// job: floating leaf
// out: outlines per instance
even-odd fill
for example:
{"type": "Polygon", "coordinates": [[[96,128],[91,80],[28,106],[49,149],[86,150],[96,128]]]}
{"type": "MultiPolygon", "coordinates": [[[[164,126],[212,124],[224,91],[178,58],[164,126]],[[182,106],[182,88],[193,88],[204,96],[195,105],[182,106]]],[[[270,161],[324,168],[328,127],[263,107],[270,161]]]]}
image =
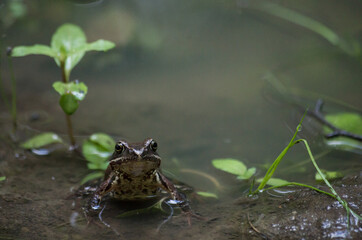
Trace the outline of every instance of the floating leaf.
{"type": "Polygon", "coordinates": [[[198,191],[197,194],[203,197],[216,198],[217,200],[218,196],[217,195],[213,193],[207,192],[198,191]]]}
{"type": "Polygon", "coordinates": [[[67,93],[62,95],[59,101],[59,103],[63,110],[67,115],[71,115],[78,109],[79,105],[77,98],[72,94],[71,93],[67,93]]]}
{"type": "Polygon", "coordinates": [[[238,160],[229,158],[227,159],[216,159],[212,160],[212,163],[215,168],[222,170],[235,175],[244,175],[247,170],[247,168],[245,165],[245,164],[238,160]]]}
{"type": "MultiPolygon", "coordinates": [[[[325,119],[333,125],[340,129],[350,132],[355,134],[362,135],[362,116],[358,114],[354,113],[339,113],[335,114],[329,114],[325,116],[325,119]]],[[[350,138],[344,137],[334,137],[336,138],[326,139],[326,144],[333,147],[344,150],[351,151],[355,151],[357,150],[362,151],[362,146],[361,142],[350,138]]],[[[333,131],[327,127],[324,127],[323,130],[325,134],[331,133],[333,131]]]]}
{"type": "Polygon", "coordinates": [[[21,144],[21,147],[27,149],[39,148],[50,144],[57,143],[62,143],[63,141],[57,134],[49,132],[45,133],[43,133],[36,136],[32,138],[21,144]]]}
{"type": "Polygon", "coordinates": [[[13,48],[11,52],[11,56],[16,57],[21,57],[33,54],[37,54],[44,55],[55,58],[57,56],[55,51],[51,48],[49,46],[37,44],[36,45],[30,46],[18,46],[13,48]]]}
{"type": "Polygon", "coordinates": [[[102,178],[104,176],[104,172],[102,171],[96,171],[98,172],[93,172],[87,175],[82,179],[81,184],[83,184],[87,182],[95,179],[102,178]]]}
{"type": "MultiPolygon", "coordinates": [[[[343,176],[344,175],[340,172],[336,171],[328,171],[321,169],[321,171],[324,176],[327,180],[331,180],[339,178],[342,178],[343,176]]],[[[315,179],[318,181],[322,181],[323,179],[318,172],[317,172],[315,176],[315,179]]]]}
{"type": "MultiPolygon", "coordinates": [[[[287,181],[282,179],[276,178],[270,178],[266,184],[272,186],[279,186],[284,185],[290,183],[287,181]]],[[[256,182],[261,183],[263,180],[263,178],[260,178],[256,180],[256,182]]]]}
{"type": "MultiPolygon", "coordinates": [[[[332,124],[337,127],[344,130],[351,132],[351,133],[360,134],[362,135],[362,116],[356,113],[338,113],[336,114],[329,114],[325,116],[325,119],[332,124]]],[[[328,134],[332,131],[331,130],[326,127],[325,130],[328,134]]]]}
{"type": "Polygon", "coordinates": [[[0,182],[3,181],[7,180],[6,179],[6,176],[1,176],[0,178],[0,182]]]}
{"type": "Polygon", "coordinates": [[[82,82],[73,82],[65,83],[58,81],[54,83],[53,84],[53,88],[61,95],[63,95],[67,93],[71,93],[76,99],[76,100],[80,101],[84,99],[88,89],[86,85],[82,82]]]}

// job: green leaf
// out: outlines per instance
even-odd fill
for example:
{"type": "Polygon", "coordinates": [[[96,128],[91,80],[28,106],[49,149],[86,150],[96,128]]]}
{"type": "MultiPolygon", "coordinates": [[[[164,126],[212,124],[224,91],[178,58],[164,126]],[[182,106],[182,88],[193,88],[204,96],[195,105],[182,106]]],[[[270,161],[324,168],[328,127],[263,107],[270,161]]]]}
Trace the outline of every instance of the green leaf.
{"type": "Polygon", "coordinates": [[[78,51],[86,46],[86,37],[84,33],[81,28],[75,25],[67,23],[59,27],[54,34],[51,41],[51,46],[54,51],[57,52],[57,57],[56,61],[59,67],[61,62],[64,62],[65,66],[65,70],[68,76],[70,72],[76,65],[81,59],[84,55],[85,51],[78,51]]]}
{"type": "Polygon", "coordinates": [[[100,171],[96,171],[98,172],[93,172],[85,176],[82,180],[80,184],[83,184],[87,182],[95,179],[102,178],[104,176],[104,172],[100,171]]]}
{"type": "Polygon", "coordinates": [[[240,175],[236,178],[239,179],[243,180],[251,178],[255,173],[256,172],[256,168],[254,166],[253,168],[249,168],[243,175],[240,175]]]}
{"type": "MultiPolygon", "coordinates": [[[[354,113],[339,113],[335,114],[329,114],[325,116],[325,119],[333,125],[340,129],[350,132],[355,134],[362,135],[362,116],[358,114],[354,113]]],[[[344,150],[352,151],[357,150],[362,150],[362,146],[361,142],[350,138],[344,137],[335,137],[337,138],[326,139],[326,144],[332,147],[344,150]]],[[[323,130],[325,134],[331,133],[333,131],[327,127],[324,127],[323,130]]]]}
{"type": "Polygon", "coordinates": [[[216,198],[217,200],[218,196],[217,195],[213,193],[207,192],[198,191],[197,194],[203,197],[216,198]]]}
{"type": "Polygon", "coordinates": [[[88,44],[86,41],[86,37],[84,33],[81,28],[73,24],[66,23],[59,27],[55,33],[52,38],[51,45],[52,49],[57,53],[56,63],[60,66],[62,61],[64,62],[65,72],[66,70],[67,80],[69,77],[70,71],[74,68],[84,55],[86,51],[93,51],[91,50],[100,51],[106,51],[114,47],[116,45],[109,41],[101,39],[94,42],[88,44]]]}
{"type": "Polygon", "coordinates": [[[114,147],[116,143],[113,139],[113,138],[106,134],[102,133],[95,133],[90,136],[90,140],[95,143],[96,143],[105,149],[109,152],[112,153],[114,149],[114,147]]]}
{"type": "Polygon", "coordinates": [[[63,141],[57,134],[49,132],[45,133],[43,133],[36,136],[32,138],[21,144],[21,147],[27,149],[39,148],[50,144],[57,143],[62,143],[63,141]]]}
{"type": "Polygon", "coordinates": [[[67,115],[71,115],[78,109],[79,105],[77,98],[72,94],[71,93],[67,93],[62,95],[59,101],[59,103],[63,110],[67,115]]]}
{"type": "Polygon", "coordinates": [[[88,168],[93,169],[99,169],[104,170],[107,168],[108,164],[107,160],[112,154],[115,145],[115,141],[108,135],[103,133],[98,133],[91,135],[89,139],[83,142],[82,148],[82,152],[87,161],[89,161],[88,168]]]}
{"type": "MultiPolygon", "coordinates": [[[[337,127],[344,130],[351,132],[351,133],[360,134],[362,135],[362,116],[356,113],[338,113],[336,114],[329,114],[325,116],[325,119],[332,124],[337,127]]],[[[326,127],[324,130],[328,133],[332,132],[331,130],[326,127]]]]}
{"type": "Polygon", "coordinates": [[[254,194],[257,192],[262,190],[273,175],[277,167],[280,163],[280,162],[284,157],[288,151],[292,146],[298,142],[298,140],[295,141],[295,137],[296,138],[298,133],[301,129],[302,125],[302,123],[305,117],[307,112],[305,112],[298,125],[295,131],[293,136],[288,144],[278,156],[274,161],[267,171],[267,172],[264,177],[260,183],[258,187],[253,193],[254,194]]]}
{"type": "Polygon", "coordinates": [[[249,168],[246,173],[245,176],[249,176],[247,177],[249,178],[255,174],[256,170],[256,168],[254,167],[250,168],[249,168]]]}
{"type": "MultiPolygon", "coordinates": [[[[340,172],[336,171],[328,171],[321,169],[321,171],[324,176],[327,180],[331,180],[339,178],[342,178],[343,176],[344,175],[340,172]]],[[[322,181],[323,179],[319,173],[317,172],[315,176],[315,179],[318,181],[322,181]]]]}
{"type": "Polygon", "coordinates": [[[49,46],[37,44],[36,45],[30,46],[18,46],[13,48],[11,52],[11,56],[16,57],[21,57],[33,54],[45,55],[50,57],[54,58],[57,56],[55,51],[51,48],[49,46]]]}
{"type": "Polygon", "coordinates": [[[58,81],[54,83],[53,84],[53,88],[61,95],[63,95],[67,93],[71,93],[76,99],[76,100],[80,101],[84,99],[88,89],[86,85],[82,82],[73,82],[65,83],[58,81]]]}
{"type": "Polygon", "coordinates": [[[7,180],[6,179],[6,176],[1,176],[0,178],[0,182],[3,181],[7,180]]]}
{"type": "MultiPolygon", "coordinates": [[[[285,180],[277,178],[270,178],[266,184],[272,186],[278,186],[286,184],[290,183],[289,182],[285,180]]],[[[256,180],[256,182],[261,183],[263,180],[263,178],[260,178],[256,180]]]]}
{"type": "Polygon", "coordinates": [[[89,140],[87,140],[83,142],[82,148],[82,152],[87,161],[96,163],[100,161],[104,161],[108,159],[112,154],[112,153],[108,151],[101,146],[89,140]]]}
{"type": "Polygon", "coordinates": [[[88,51],[107,51],[115,47],[115,44],[112,42],[105,40],[101,39],[94,42],[86,44],[86,46],[81,50],[88,51]]]}
{"type": "Polygon", "coordinates": [[[228,158],[230,159],[216,159],[212,160],[212,163],[215,168],[222,170],[235,175],[244,175],[247,170],[247,168],[245,165],[245,164],[238,160],[228,158]]]}
{"type": "Polygon", "coordinates": [[[108,165],[108,162],[103,159],[98,160],[100,161],[93,162],[89,162],[87,165],[88,169],[97,170],[103,170],[103,171],[107,169],[108,165]]]}

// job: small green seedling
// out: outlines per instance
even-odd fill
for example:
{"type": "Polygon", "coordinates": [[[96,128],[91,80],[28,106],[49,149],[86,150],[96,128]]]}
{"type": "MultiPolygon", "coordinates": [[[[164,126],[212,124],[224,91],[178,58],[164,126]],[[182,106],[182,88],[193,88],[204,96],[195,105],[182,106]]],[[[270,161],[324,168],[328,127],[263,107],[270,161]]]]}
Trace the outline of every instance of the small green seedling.
{"type": "Polygon", "coordinates": [[[69,139],[72,147],[75,147],[76,143],[73,132],[72,124],[70,116],[78,109],[79,101],[83,100],[87,92],[87,87],[84,83],[75,81],[70,81],[70,75],[71,71],[79,62],[88,51],[106,51],[115,47],[114,43],[102,39],[91,43],[87,43],[86,36],[80,27],[72,24],[64,24],[58,28],[52,37],[50,46],[37,44],[32,46],[18,46],[12,49],[11,56],[16,57],[21,57],[33,54],[44,55],[48,56],[54,59],[57,65],[61,68],[62,76],[62,81],[54,82],[53,87],[60,95],[59,103],[65,114],[67,123],[69,139]]]}
{"type": "Polygon", "coordinates": [[[0,178],[0,182],[3,181],[7,180],[6,179],[6,176],[1,176],[0,178]]]}
{"type": "Polygon", "coordinates": [[[226,159],[216,159],[212,160],[212,163],[214,167],[223,171],[230,173],[234,175],[237,175],[237,179],[245,180],[250,178],[255,174],[256,170],[254,167],[247,169],[246,165],[241,161],[239,160],[228,158],[224,158],[226,159]]]}

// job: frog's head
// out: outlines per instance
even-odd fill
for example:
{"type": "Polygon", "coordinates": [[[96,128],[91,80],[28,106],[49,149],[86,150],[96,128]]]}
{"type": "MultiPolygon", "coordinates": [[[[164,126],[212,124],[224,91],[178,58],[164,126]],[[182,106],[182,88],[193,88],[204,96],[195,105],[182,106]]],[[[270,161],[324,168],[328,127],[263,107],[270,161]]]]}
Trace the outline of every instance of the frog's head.
{"type": "Polygon", "coordinates": [[[159,168],[161,161],[161,159],[157,152],[157,142],[151,138],[147,138],[141,143],[129,143],[125,141],[118,141],[115,146],[115,150],[110,161],[110,165],[112,170],[126,173],[132,176],[139,176],[150,173],[159,168]]]}

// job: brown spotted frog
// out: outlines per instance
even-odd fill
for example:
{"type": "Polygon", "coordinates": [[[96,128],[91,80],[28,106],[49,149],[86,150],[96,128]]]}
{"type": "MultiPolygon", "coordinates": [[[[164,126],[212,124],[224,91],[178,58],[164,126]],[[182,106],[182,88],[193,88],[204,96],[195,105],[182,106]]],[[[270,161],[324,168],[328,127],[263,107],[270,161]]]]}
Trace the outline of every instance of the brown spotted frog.
{"type": "Polygon", "coordinates": [[[185,196],[177,190],[174,184],[162,174],[160,167],[161,159],[157,151],[158,145],[156,141],[150,138],[141,143],[129,143],[125,141],[118,141],[115,146],[115,150],[109,162],[103,181],[97,189],[91,201],[91,207],[95,210],[100,208],[100,204],[102,197],[109,193],[113,197],[119,199],[125,199],[129,200],[145,198],[156,195],[163,190],[169,193],[172,198],[187,216],[190,225],[190,216],[197,216],[193,213],[185,196]]]}

